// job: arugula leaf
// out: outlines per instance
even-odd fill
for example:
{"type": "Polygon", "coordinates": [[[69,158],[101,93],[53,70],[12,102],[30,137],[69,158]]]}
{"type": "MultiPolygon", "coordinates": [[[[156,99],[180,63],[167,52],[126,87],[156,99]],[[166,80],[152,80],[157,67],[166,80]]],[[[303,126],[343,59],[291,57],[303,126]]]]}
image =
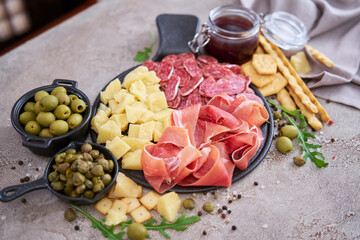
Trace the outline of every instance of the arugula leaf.
{"type": "Polygon", "coordinates": [[[120,231],[119,233],[115,234],[114,231],[115,226],[113,224],[111,227],[107,228],[105,224],[91,216],[90,214],[76,206],[72,204],[71,205],[72,207],[87,217],[92,223],[93,228],[97,228],[98,229],[102,232],[103,236],[111,240],[122,240],[125,233],[124,231],[120,231]]]}
{"type": "Polygon", "coordinates": [[[146,222],[144,225],[148,230],[156,230],[160,232],[163,236],[169,239],[172,238],[164,231],[167,229],[172,229],[178,231],[183,231],[187,229],[188,228],[184,226],[200,221],[202,219],[201,218],[197,216],[186,217],[184,212],[175,222],[171,223],[167,223],[163,217],[162,220],[160,224],[158,225],[153,225],[156,223],[156,219],[152,219],[146,222]]]}
{"type": "Polygon", "coordinates": [[[152,52],[152,48],[155,43],[156,38],[152,31],[150,31],[151,36],[152,38],[152,42],[150,46],[148,47],[144,47],[144,51],[138,51],[135,57],[134,56],[134,61],[142,63],[149,59],[150,57],[150,55],[148,55],[152,52]]]}
{"type": "Polygon", "coordinates": [[[282,106],[277,104],[270,100],[268,102],[283,110],[283,111],[282,115],[288,119],[291,125],[293,125],[298,130],[298,134],[297,138],[298,142],[302,148],[305,153],[304,158],[305,163],[308,158],[319,168],[325,167],[329,164],[323,160],[325,160],[325,157],[321,152],[315,151],[310,150],[320,148],[323,146],[321,145],[313,144],[307,142],[309,138],[317,139],[316,138],[313,134],[307,132],[307,123],[303,113],[301,113],[299,109],[297,109],[293,111],[288,110],[282,106]],[[295,119],[294,118],[299,118],[300,123],[298,124],[297,124],[295,119]]]}

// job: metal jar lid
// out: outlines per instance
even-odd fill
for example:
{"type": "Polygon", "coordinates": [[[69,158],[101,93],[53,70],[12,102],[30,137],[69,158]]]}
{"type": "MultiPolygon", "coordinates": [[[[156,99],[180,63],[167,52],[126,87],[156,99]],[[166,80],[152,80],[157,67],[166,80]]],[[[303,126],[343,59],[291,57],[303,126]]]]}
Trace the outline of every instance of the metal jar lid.
{"type": "Polygon", "coordinates": [[[307,30],[303,22],[293,15],[282,11],[279,11],[263,16],[263,22],[262,20],[261,30],[265,37],[282,49],[285,50],[298,50],[302,48],[307,43],[308,39],[307,30]]]}

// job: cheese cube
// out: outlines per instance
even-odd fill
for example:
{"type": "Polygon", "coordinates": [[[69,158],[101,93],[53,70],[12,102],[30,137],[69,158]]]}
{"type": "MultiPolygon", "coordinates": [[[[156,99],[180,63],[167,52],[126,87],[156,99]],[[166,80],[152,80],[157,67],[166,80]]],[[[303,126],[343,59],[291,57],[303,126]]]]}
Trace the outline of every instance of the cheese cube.
{"type": "Polygon", "coordinates": [[[96,114],[92,119],[91,122],[91,126],[93,130],[97,133],[99,133],[99,131],[100,127],[106,123],[109,119],[106,112],[102,110],[98,110],[96,114]]]}
{"type": "Polygon", "coordinates": [[[160,82],[160,79],[159,79],[154,71],[149,71],[141,73],[141,79],[145,85],[152,85],[156,84],[160,82]]]}
{"type": "Polygon", "coordinates": [[[109,141],[106,141],[106,148],[110,150],[115,157],[116,159],[120,159],[123,155],[131,149],[131,147],[125,142],[120,138],[117,135],[113,140],[109,141]]]}
{"type": "Polygon", "coordinates": [[[119,127],[120,127],[121,131],[125,131],[128,127],[129,122],[127,120],[126,114],[122,113],[124,114],[113,114],[110,118],[110,120],[112,120],[116,122],[119,127]]]}
{"type": "Polygon", "coordinates": [[[170,192],[163,195],[159,198],[157,206],[157,210],[161,216],[165,218],[167,221],[172,222],[176,219],[176,216],[180,208],[182,202],[178,194],[174,192],[170,192]]]}
{"type": "Polygon", "coordinates": [[[136,198],[138,195],[138,186],[134,181],[129,178],[124,174],[121,172],[119,172],[116,179],[115,189],[113,195],[119,198],[125,197],[136,198]]]}
{"type": "Polygon", "coordinates": [[[105,91],[103,91],[100,93],[100,97],[101,101],[105,104],[108,104],[109,100],[112,99],[113,99],[115,93],[116,93],[121,90],[121,84],[119,80],[120,79],[116,79],[112,81],[111,81],[105,89],[105,91]]]}
{"type": "Polygon", "coordinates": [[[143,150],[144,146],[148,144],[151,144],[151,142],[146,139],[136,138],[127,136],[123,136],[121,139],[130,146],[132,152],[133,151],[140,149],[143,150]]]}
{"type": "Polygon", "coordinates": [[[100,127],[99,132],[97,138],[97,143],[105,143],[112,140],[116,137],[120,137],[121,135],[121,131],[120,127],[116,124],[116,122],[112,120],[108,120],[107,122],[100,127]]]}
{"type": "Polygon", "coordinates": [[[154,120],[154,113],[152,111],[148,110],[147,110],[138,121],[140,123],[144,123],[154,120]]]}
{"type": "Polygon", "coordinates": [[[153,93],[149,95],[147,101],[147,105],[149,106],[149,110],[154,111],[152,112],[157,112],[162,110],[168,107],[166,99],[164,92],[160,91],[160,92],[153,93]]]}
{"type": "Polygon", "coordinates": [[[169,117],[172,113],[173,109],[167,108],[164,109],[155,113],[154,114],[154,120],[161,121],[165,120],[164,119],[169,117]]]}
{"type": "Polygon", "coordinates": [[[148,139],[146,140],[152,141],[153,137],[153,133],[155,126],[154,121],[149,121],[151,122],[148,122],[141,124],[140,125],[138,137],[144,139],[148,139]]]}
{"type": "Polygon", "coordinates": [[[146,101],[147,95],[146,87],[145,87],[144,83],[140,80],[133,82],[130,87],[129,92],[139,99],[139,100],[143,102],[146,101]]]}
{"type": "Polygon", "coordinates": [[[124,113],[125,111],[125,107],[134,103],[135,102],[135,98],[132,94],[121,91],[114,95],[114,101],[115,99],[118,104],[117,106],[118,112],[116,113],[124,113]]]}
{"type": "Polygon", "coordinates": [[[111,109],[104,104],[102,103],[100,103],[98,109],[98,111],[101,110],[105,112],[108,118],[111,114],[111,109]]]}
{"type": "Polygon", "coordinates": [[[142,164],[141,160],[142,150],[140,149],[134,151],[128,152],[123,156],[121,161],[123,170],[124,169],[138,170],[142,170],[142,164]]]}
{"type": "Polygon", "coordinates": [[[167,117],[163,120],[164,132],[166,128],[170,126],[171,126],[171,115],[167,117]]]}
{"type": "Polygon", "coordinates": [[[158,141],[161,137],[164,131],[164,126],[163,122],[155,121],[154,124],[155,125],[153,133],[153,138],[154,142],[158,142],[158,141]]]}
{"type": "Polygon", "coordinates": [[[128,132],[128,136],[131,137],[137,138],[138,137],[140,125],[138,124],[129,124],[128,132]]]}
{"type": "Polygon", "coordinates": [[[143,206],[140,206],[140,207],[136,209],[131,212],[130,213],[131,217],[133,218],[136,223],[143,223],[152,218],[152,216],[148,210],[143,206]]]}
{"type": "Polygon", "coordinates": [[[136,123],[142,116],[147,110],[141,107],[137,107],[127,106],[125,108],[127,119],[129,123],[136,123]]]}
{"type": "Polygon", "coordinates": [[[143,66],[140,66],[138,67],[126,75],[123,82],[123,87],[127,89],[129,89],[132,83],[134,82],[142,79],[142,73],[144,73],[149,72],[147,67],[143,66]]]}
{"type": "Polygon", "coordinates": [[[160,90],[160,86],[159,84],[156,84],[152,85],[146,85],[146,90],[148,95],[150,95],[152,93],[159,92],[160,90]]]}

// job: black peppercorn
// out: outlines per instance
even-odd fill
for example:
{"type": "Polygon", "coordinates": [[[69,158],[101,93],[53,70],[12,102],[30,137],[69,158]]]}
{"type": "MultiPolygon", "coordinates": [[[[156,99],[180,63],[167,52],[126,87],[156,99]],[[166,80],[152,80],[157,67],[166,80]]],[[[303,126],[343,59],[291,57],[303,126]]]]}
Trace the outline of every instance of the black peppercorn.
{"type": "Polygon", "coordinates": [[[256,186],[258,186],[258,182],[255,181],[254,184],[256,186]]]}
{"type": "Polygon", "coordinates": [[[232,227],[232,230],[236,230],[237,228],[234,224],[232,227]]]}

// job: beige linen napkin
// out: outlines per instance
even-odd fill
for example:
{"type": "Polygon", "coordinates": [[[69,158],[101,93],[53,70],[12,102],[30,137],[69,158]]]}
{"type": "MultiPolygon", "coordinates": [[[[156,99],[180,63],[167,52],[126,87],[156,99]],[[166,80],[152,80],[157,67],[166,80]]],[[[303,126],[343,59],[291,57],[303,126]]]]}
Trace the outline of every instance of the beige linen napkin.
{"type": "Polygon", "coordinates": [[[318,61],[306,50],[307,57],[312,68],[312,72],[300,76],[309,80],[307,84],[314,94],[319,97],[352,106],[360,109],[360,0],[251,0],[241,0],[242,4],[258,13],[271,13],[277,11],[284,11],[293,14],[303,21],[307,28],[310,39],[308,44],[323,53],[335,63],[335,67],[329,68],[318,61]]]}

